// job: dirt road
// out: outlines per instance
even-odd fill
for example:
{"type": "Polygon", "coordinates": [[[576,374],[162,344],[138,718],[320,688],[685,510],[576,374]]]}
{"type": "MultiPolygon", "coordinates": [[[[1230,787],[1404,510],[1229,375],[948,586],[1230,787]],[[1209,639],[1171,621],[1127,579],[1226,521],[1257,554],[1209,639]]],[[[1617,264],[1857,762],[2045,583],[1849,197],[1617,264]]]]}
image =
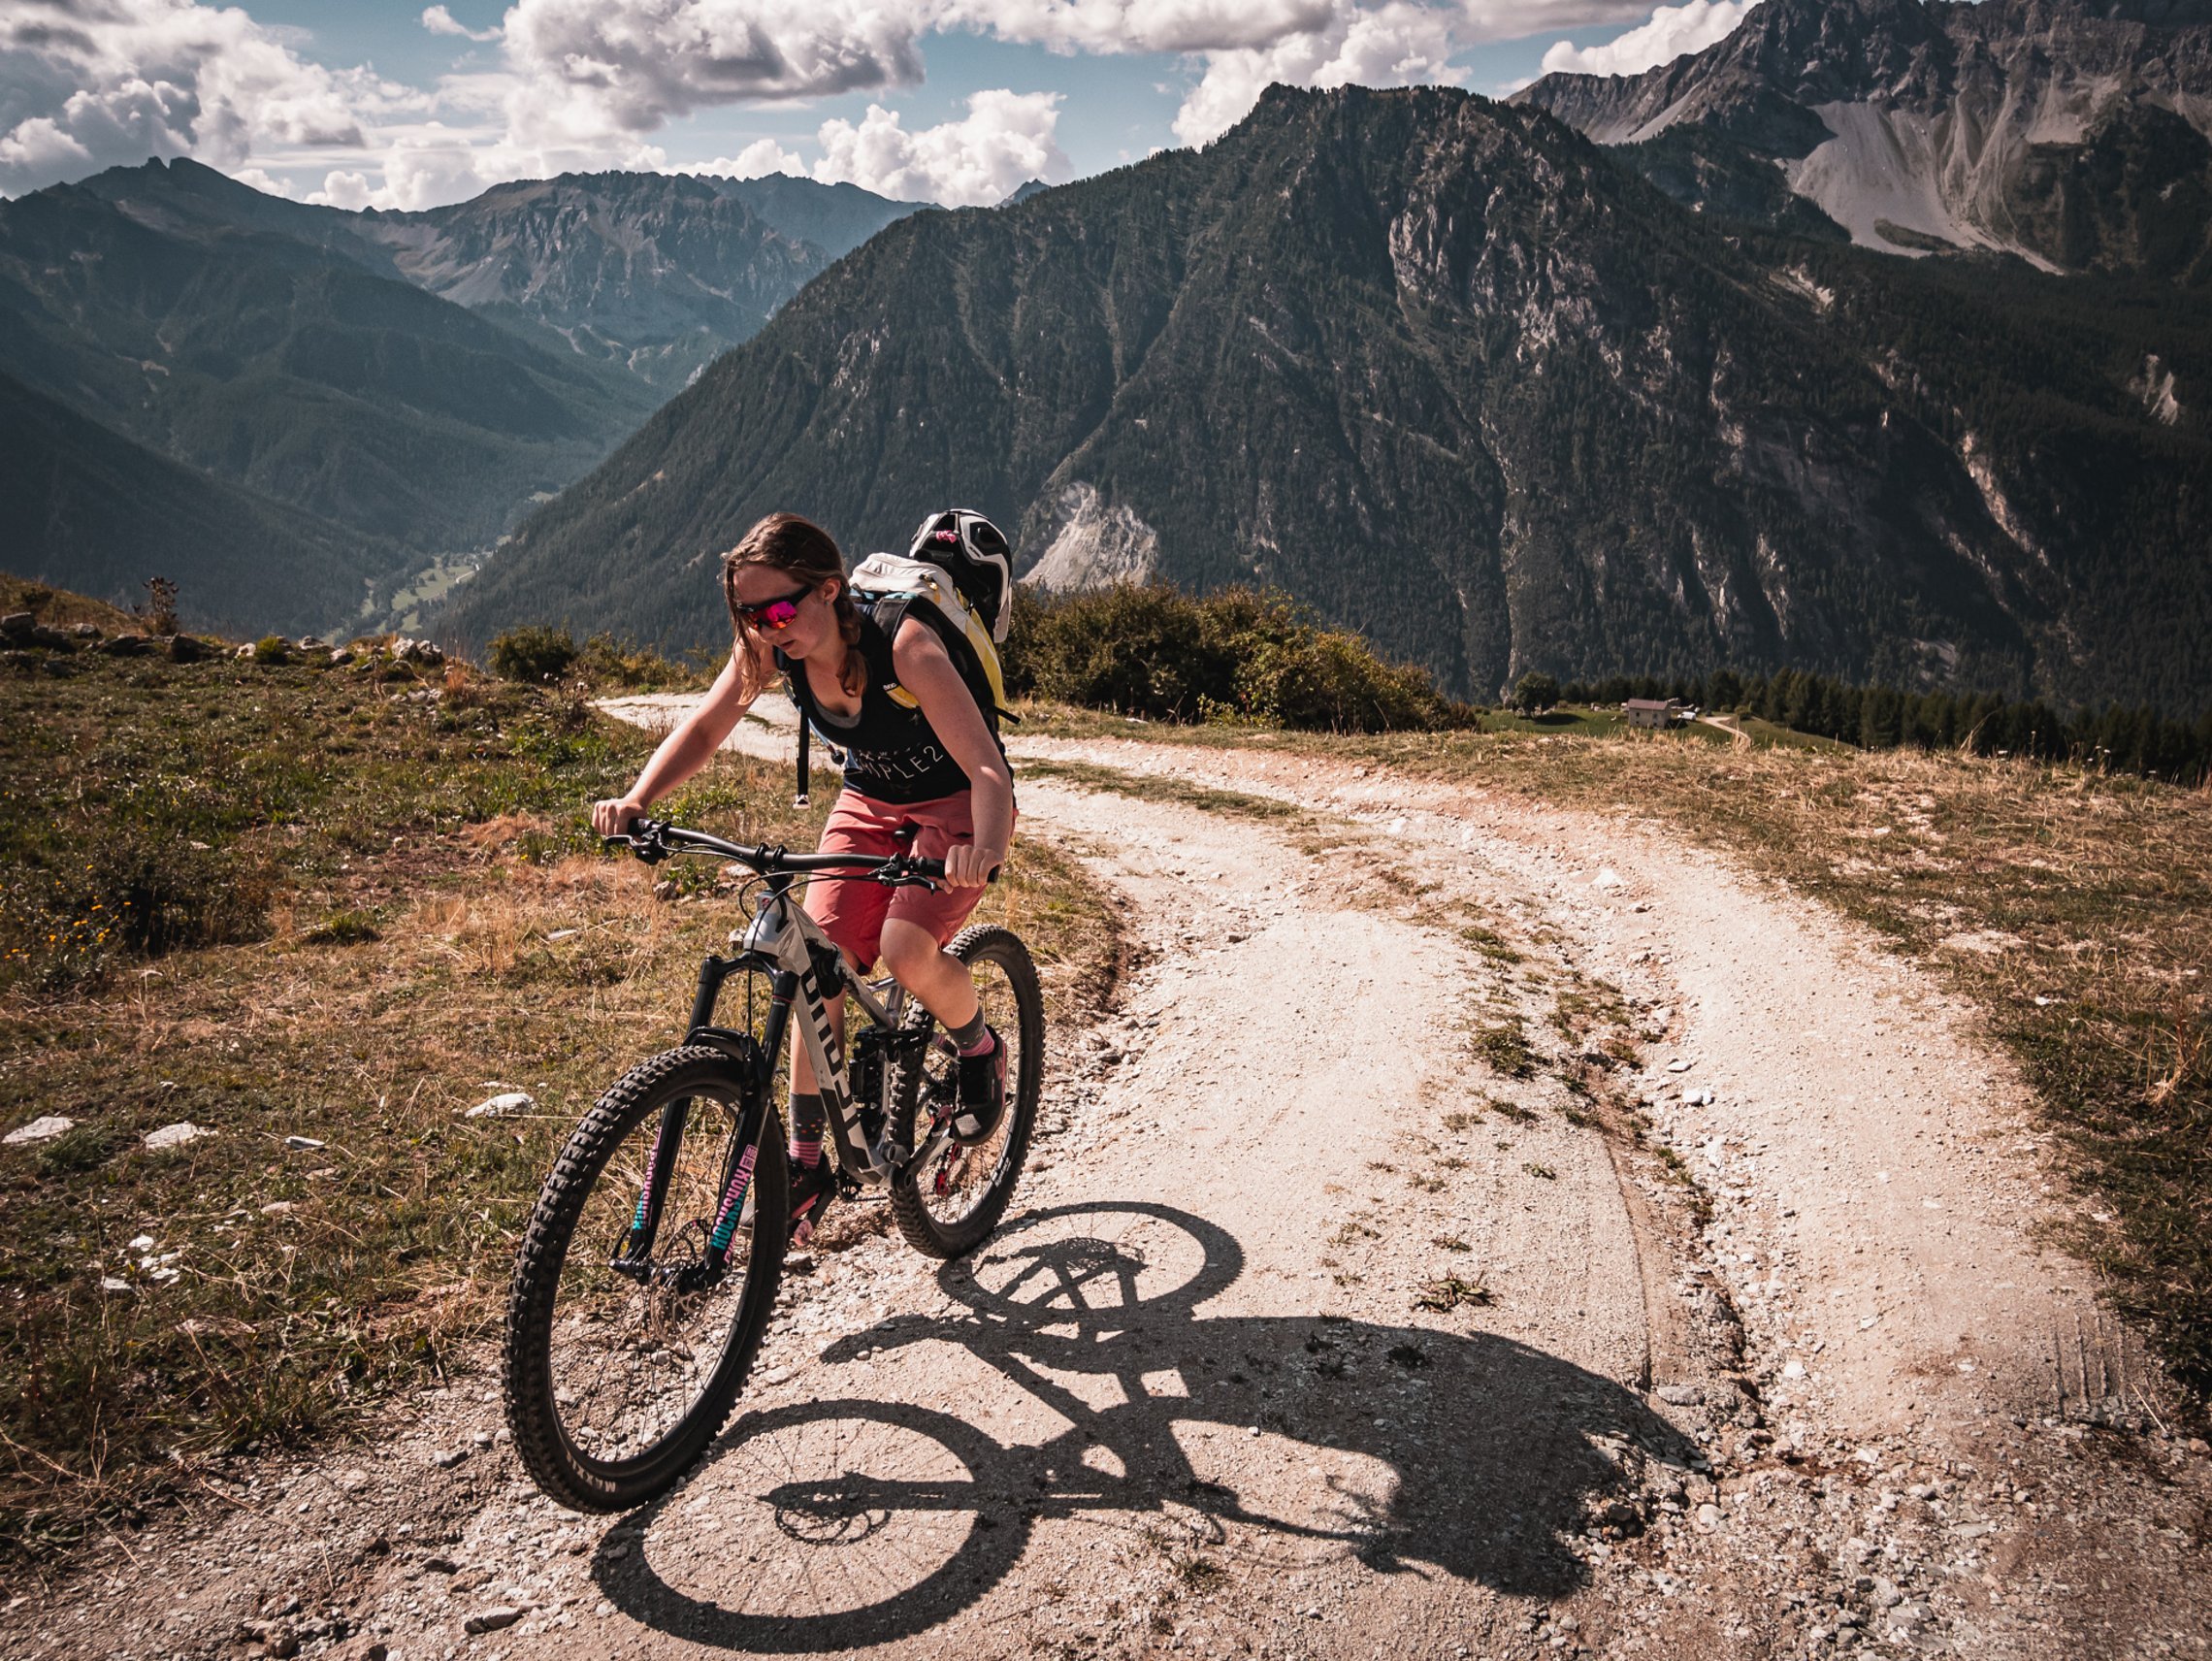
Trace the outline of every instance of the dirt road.
{"type": "MultiPolygon", "coordinates": [[[[819,1652],[884,1645],[898,1655],[1821,1655],[1851,1649],[2036,1657],[2205,1650],[2207,1459],[2160,1428],[2163,1398],[2139,1348],[2100,1316],[2085,1273],[2034,1242],[2071,1200],[2045,1171],[2018,1082],[1925,979],[1816,909],[1628,822],[1597,822],[1266,753],[1031,739],[1024,830],[1074,847],[1123,896],[1147,954],[1106,1026],[1063,1037],[1035,1156],[1005,1228],[972,1262],[940,1268],[885,1237],[816,1256],[793,1280],[740,1417],[709,1461],[662,1505],[613,1525],[557,1512],[518,1479],[486,1379],[420,1399],[375,1444],[269,1473],[257,1489],[158,1525],[69,1584],[0,1614],[0,1648],[26,1655],[373,1652],[407,1657],[819,1652]],[[1192,784],[1294,805],[1272,819],[1175,799],[1192,784]]],[[[790,740],[772,720],[735,741],[781,758],[790,740]]]]}

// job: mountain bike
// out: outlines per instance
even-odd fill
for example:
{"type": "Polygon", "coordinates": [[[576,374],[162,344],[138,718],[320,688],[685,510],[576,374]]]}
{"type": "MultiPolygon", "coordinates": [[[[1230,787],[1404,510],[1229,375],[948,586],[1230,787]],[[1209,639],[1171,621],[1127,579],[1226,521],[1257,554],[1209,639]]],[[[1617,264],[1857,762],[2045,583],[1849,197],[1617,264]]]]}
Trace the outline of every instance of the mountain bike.
{"type": "Polygon", "coordinates": [[[902,886],[941,882],[943,863],[905,855],[795,854],[777,846],[746,847],[663,822],[639,821],[610,841],[651,864],[682,853],[711,856],[750,870],[738,901],[751,920],[732,935],[732,955],[702,961],[685,1042],[634,1065],[602,1094],[567,1141],[527,1223],[510,1285],[504,1351],[505,1415],[523,1463],[544,1492],[580,1511],[625,1511],[666,1492],[704,1451],[728,1419],[773,1310],[787,1246],[788,1179],[780,1103],[794,1019],[829,1112],[826,1149],[845,1199],[880,1188],[906,1241],[925,1255],[952,1259],[980,1246],[1003,1217],[1028,1147],[1041,1087],[1045,1018],[1035,967],[1019,935],[993,925],[964,928],[948,949],[971,968],[986,1015],[1008,1048],[1006,1104],[996,1123],[971,1143],[955,1134],[959,1058],[949,1035],[895,981],[857,973],[798,902],[801,880],[862,880],[902,886]],[[841,993],[862,1020],[849,1044],[842,1042],[830,1006],[841,993]]]}

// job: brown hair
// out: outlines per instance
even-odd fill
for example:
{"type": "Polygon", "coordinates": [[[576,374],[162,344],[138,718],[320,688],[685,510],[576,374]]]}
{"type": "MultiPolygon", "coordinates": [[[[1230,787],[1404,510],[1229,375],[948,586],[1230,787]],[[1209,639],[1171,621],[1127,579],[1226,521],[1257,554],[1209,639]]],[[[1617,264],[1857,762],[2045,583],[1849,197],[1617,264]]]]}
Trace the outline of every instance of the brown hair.
{"type": "Polygon", "coordinates": [[[746,568],[761,567],[781,571],[816,587],[833,577],[840,583],[833,604],[839,632],[847,650],[839,683],[848,697],[859,697],[866,685],[866,662],[858,647],[861,626],[838,546],[827,532],[797,514],[778,512],[761,518],[722,559],[722,583],[740,649],[735,653],[740,694],[749,700],[764,691],[765,680],[755,652],[745,648],[758,639],[738,610],[737,577],[746,568]]]}

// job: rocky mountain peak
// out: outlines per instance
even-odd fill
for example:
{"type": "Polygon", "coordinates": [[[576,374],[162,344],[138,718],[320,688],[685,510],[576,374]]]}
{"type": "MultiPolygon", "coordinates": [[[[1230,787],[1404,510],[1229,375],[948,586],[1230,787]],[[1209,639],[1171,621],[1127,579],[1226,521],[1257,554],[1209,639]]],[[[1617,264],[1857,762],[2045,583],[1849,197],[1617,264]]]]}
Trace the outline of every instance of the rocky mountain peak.
{"type": "Polygon", "coordinates": [[[1984,248],[2017,253],[2050,269],[2148,267],[2176,275],[2195,269],[2212,243],[2212,226],[2199,217],[2174,236],[2175,181],[2192,179],[2180,208],[2212,181],[2212,149],[2195,153],[2212,127],[2212,0],[1763,0],[1726,41],[1634,77],[1546,76],[1518,95],[1608,145],[1684,202],[1737,213],[1761,198],[1751,164],[1780,164],[1789,188],[1859,243],[1897,253],[1984,248]]]}
{"type": "MultiPolygon", "coordinates": [[[[718,361],[602,469],[526,522],[440,625],[459,639],[539,617],[685,645],[711,637],[717,603],[698,561],[764,512],[797,505],[856,550],[895,544],[920,504],[958,495],[1012,530],[1025,579],[1060,588],[1141,574],[1202,590],[1239,582],[1278,587],[1465,694],[1487,696],[1521,668],[1811,661],[1976,681],[2067,672],[2043,647],[2071,590],[2037,563],[2051,478],[2023,490],[2017,454],[1976,415],[1971,452],[1938,429],[1976,395],[1921,348],[1901,359],[1894,321],[1866,298],[1875,261],[1818,249],[1773,271],[1539,112],[1426,88],[1274,91],[1221,140],[1052,191],[1014,212],[919,214],[891,227],[792,301],[756,340],[718,361]]],[[[2166,443],[2196,446],[2187,369],[2177,375],[2175,425],[2163,425],[2166,372],[2133,351],[2098,398],[2166,443]]]]}

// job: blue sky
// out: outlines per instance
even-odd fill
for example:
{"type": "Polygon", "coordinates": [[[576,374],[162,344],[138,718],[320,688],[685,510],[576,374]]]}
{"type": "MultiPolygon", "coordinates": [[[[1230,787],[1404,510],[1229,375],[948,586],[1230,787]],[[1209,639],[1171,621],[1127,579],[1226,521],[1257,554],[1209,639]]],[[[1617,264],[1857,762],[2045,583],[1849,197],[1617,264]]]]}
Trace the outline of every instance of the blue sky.
{"type": "Polygon", "coordinates": [[[893,195],[959,203],[992,200],[1031,175],[1061,182],[1141,158],[1156,147],[1208,141],[1240,117],[1270,80],[1319,86],[1443,81],[1496,96],[1553,67],[1630,72],[1721,37],[1755,0],[1687,0],[1654,9],[1644,0],[451,0],[434,8],[377,0],[248,0],[226,8],[186,0],[111,0],[91,16],[72,0],[0,0],[0,191],[12,194],[153,154],[192,154],[254,184],[301,199],[409,208],[465,198],[499,179],[613,166],[757,173],[773,169],[851,180],[893,195]]]}

